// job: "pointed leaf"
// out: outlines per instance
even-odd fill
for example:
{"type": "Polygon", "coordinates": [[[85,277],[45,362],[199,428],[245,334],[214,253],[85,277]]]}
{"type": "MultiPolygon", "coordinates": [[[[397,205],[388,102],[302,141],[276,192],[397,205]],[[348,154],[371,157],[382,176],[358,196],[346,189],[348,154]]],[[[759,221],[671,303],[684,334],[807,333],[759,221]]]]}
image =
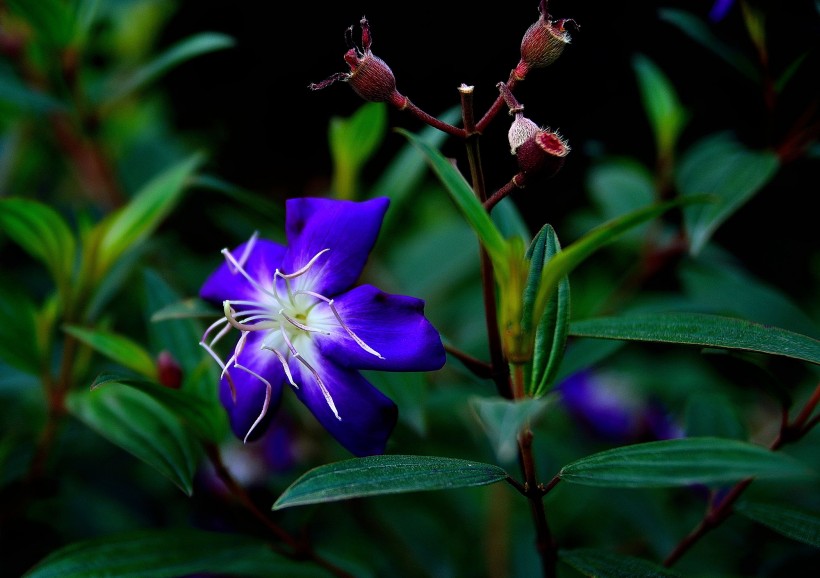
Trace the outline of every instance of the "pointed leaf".
{"type": "Polygon", "coordinates": [[[749,477],[783,479],[816,475],[799,462],[787,455],[774,452],[759,446],[735,440],[702,437],[666,440],[623,446],[591,455],[564,466],[559,473],[559,477],[566,482],[592,486],[638,488],[678,486],[696,484],[717,485],[735,483],[749,477]]]}
{"type": "Polygon", "coordinates": [[[679,136],[685,122],[686,113],[680,103],[675,90],[668,78],[659,67],[644,55],[638,54],[633,59],[633,66],[636,73],[644,107],[649,118],[655,137],[658,155],[662,158],[670,158],[674,151],[679,136]]]}
{"type": "Polygon", "coordinates": [[[718,202],[706,205],[689,206],[685,211],[685,222],[690,235],[690,253],[697,255],[718,227],[767,184],[779,169],[779,159],[773,151],[755,151],[747,149],[730,134],[722,133],[707,138],[693,146],[681,159],[676,175],[676,185],[683,195],[709,194],[714,196],[718,202]]]}
{"type": "Polygon", "coordinates": [[[48,269],[57,287],[61,289],[63,298],[67,297],[75,262],[76,240],[69,226],[60,214],[49,206],[34,200],[22,198],[0,198],[0,230],[33,257],[43,262],[48,269]]]}
{"type": "Polygon", "coordinates": [[[148,351],[139,344],[125,336],[105,330],[83,328],[76,326],[64,326],[64,331],[73,336],[96,351],[119,364],[151,379],[157,380],[157,369],[156,362],[148,351]]]}
{"type": "Polygon", "coordinates": [[[128,249],[135,244],[140,243],[152,233],[174,208],[181,198],[190,177],[204,159],[201,155],[195,154],[161,173],[143,187],[129,203],[105,219],[98,225],[101,235],[98,258],[98,275],[107,272],[115,261],[128,249]]]}
{"type": "Polygon", "coordinates": [[[135,71],[130,76],[123,80],[118,79],[104,94],[102,105],[108,106],[149,84],[171,69],[197,56],[207,53],[232,47],[235,43],[234,39],[227,35],[215,32],[201,32],[178,42],[157,56],[151,61],[135,71]]]}
{"type": "Polygon", "coordinates": [[[106,387],[98,387],[93,390],[73,392],[67,397],[67,406],[71,414],[102,436],[155,468],[189,496],[193,490],[193,479],[201,452],[196,440],[190,431],[184,427],[179,420],[161,404],[139,390],[113,385],[106,387]]]}
{"type": "MultiPolygon", "coordinates": [[[[568,333],[570,309],[570,287],[568,277],[564,276],[559,282],[557,290],[552,293],[537,323],[535,347],[530,378],[526,385],[528,394],[538,398],[554,380],[563,358],[568,333]]],[[[538,294],[538,289],[541,282],[543,270],[547,263],[561,251],[560,244],[552,226],[546,224],[534,239],[527,252],[527,257],[530,261],[530,269],[524,295],[524,311],[522,325],[529,328],[532,323],[532,310],[538,294]]]]}
{"type": "Polygon", "coordinates": [[[525,399],[518,401],[496,398],[484,398],[474,397],[470,402],[495,450],[496,454],[500,462],[508,462],[516,457],[518,449],[518,435],[524,426],[534,421],[548,407],[548,402],[545,398],[537,399],[525,399]]]}
{"type": "Polygon", "coordinates": [[[559,550],[559,557],[561,561],[571,566],[585,576],[593,576],[597,578],[623,578],[640,576],[642,578],[677,578],[681,576],[679,573],[644,559],[588,548],[580,548],[571,550],[559,550]]]}
{"type": "Polygon", "coordinates": [[[603,339],[673,343],[753,351],[774,355],[780,355],[820,365],[820,341],[811,337],[774,327],[767,326],[740,319],[715,315],[695,313],[646,314],[599,318],[573,322],[570,326],[570,335],[603,339]]]}
{"type": "Polygon", "coordinates": [[[403,130],[397,130],[424,154],[433,171],[438,177],[465,218],[479,238],[497,269],[505,269],[507,256],[506,243],[503,237],[463,176],[451,162],[439,152],[413,134],[403,130]]]}
{"type": "Polygon", "coordinates": [[[504,470],[494,465],[459,459],[428,456],[400,455],[378,455],[341,461],[312,469],[298,479],[282,493],[273,506],[274,510],[299,505],[322,503],[378,495],[420,491],[439,490],[488,485],[508,478],[504,470]]]}
{"type": "Polygon", "coordinates": [[[786,537],[820,548],[820,514],[794,508],[788,505],[779,505],[748,502],[744,501],[735,505],[734,510],[744,516],[768,527],[786,537]]]}
{"type": "Polygon", "coordinates": [[[273,551],[269,544],[259,539],[234,533],[198,531],[187,528],[173,528],[158,530],[142,530],[90,539],[67,545],[51,553],[25,574],[23,578],[141,578],[147,576],[154,578],[171,578],[207,574],[269,578],[285,576],[296,578],[326,578],[332,575],[328,571],[298,560],[291,560],[273,551]]]}
{"type": "Polygon", "coordinates": [[[329,129],[329,138],[330,150],[333,160],[333,190],[338,197],[344,199],[356,199],[359,176],[365,164],[377,150],[384,138],[387,126],[387,105],[382,102],[370,102],[363,105],[349,118],[334,117],[331,121],[329,129]]]}

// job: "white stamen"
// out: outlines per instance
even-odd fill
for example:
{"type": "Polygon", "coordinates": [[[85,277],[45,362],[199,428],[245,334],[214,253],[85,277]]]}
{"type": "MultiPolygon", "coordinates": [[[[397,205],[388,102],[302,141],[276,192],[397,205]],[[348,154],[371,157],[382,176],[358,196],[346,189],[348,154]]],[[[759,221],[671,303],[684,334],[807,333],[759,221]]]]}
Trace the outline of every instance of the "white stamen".
{"type": "Polygon", "coordinates": [[[340,421],[342,420],[337,410],[334,402],[330,393],[327,389],[318,373],[297,350],[287,335],[283,327],[282,334],[287,345],[292,355],[304,365],[311,372],[320,388],[325,399],[336,418],[340,421]]]}
{"type": "Polygon", "coordinates": [[[368,345],[356,335],[348,325],[344,322],[335,305],[333,299],[329,299],[320,294],[306,290],[297,291],[297,294],[304,294],[312,296],[327,303],[340,325],[357,344],[363,349],[369,353],[382,359],[386,359],[382,355],[368,345]]]}
{"type": "Polygon", "coordinates": [[[266,387],[266,391],[265,398],[262,409],[259,415],[253,423],[243,439],[243,443],[247,443],[247,439],[260,422],[264,419],[269,407],[272,394],[272,387],[269,381],[257,373],[244,366],[235,363],[234,367],[245,371],[260,380],[266,387]]]}

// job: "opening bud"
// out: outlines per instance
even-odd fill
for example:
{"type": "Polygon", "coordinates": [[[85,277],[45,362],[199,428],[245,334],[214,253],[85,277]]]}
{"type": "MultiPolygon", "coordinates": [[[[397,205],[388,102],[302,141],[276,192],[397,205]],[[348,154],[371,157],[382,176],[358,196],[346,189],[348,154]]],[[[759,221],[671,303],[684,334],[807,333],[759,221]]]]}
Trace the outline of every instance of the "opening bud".
{"type": "Polygon", "coordinates": [[[532,137],[518,147],[516,154],[519,167],[525,174],[536,173],[542,173],[548,177],[555,175],[564,164],[565,158],[571,149],[566,140],[558,133],[547,128],[538,130],[532,137]]]}
{"type": "Polygon", "coordinates": [[[177,389],[181,387],[183,375],[181,366],[168,350],[164,350],[159,353],[157,360],[157,366],[158,380],[160,384],[168,388],[177,389]]]}
{"type": "Polygon", "coordinates": [[[542,0],[539,6],[540,18],[528,28],[523,37],[521,45],[521,59],[512,73],[517,80],[523,80],[532,69],[546,67],[553,63],[562,53],[567,44],[572,40],[565,26],[569,23],[577,25],[573,20],[569,19],[552,20],[547,10],[547,0],[542,0]]]}

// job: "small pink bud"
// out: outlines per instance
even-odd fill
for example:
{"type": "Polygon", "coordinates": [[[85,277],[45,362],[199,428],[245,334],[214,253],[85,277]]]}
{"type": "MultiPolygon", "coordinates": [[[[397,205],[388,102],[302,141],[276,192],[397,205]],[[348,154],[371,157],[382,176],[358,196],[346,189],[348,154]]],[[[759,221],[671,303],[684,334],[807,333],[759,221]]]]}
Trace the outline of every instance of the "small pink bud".
{"type": "Polygon", "coordinates": [[[566,140],[559,133],[546,129],[539,129],[535,135],[521,145],[516,152],[517,161],[522,172],[527,174],[536,173],[541,173],[549,177],[557,173],[563,165],[566,155],[570,152],[570,148],[566,140]]]}
{"type": "Polygon", "coordinates": [[[157,360],[158,379],[160,384],[173,389],[177,389],[181,386],[182,380],[182,369],[174,357],[166,349],[159,353],[157,360]]]}
{"type": "Polygon", "coordinates": [[[528,28],[523,37],[521,45],[521,58],[513,73],[514,77],[519,80],[523,80],[532,69],[546,67],[553,63],[561,54],[566,46],[572,40],[565,27],[567,23],[576,24],[572,19],[551,20],[546,8],[546,2],[542,1],[539,7],[540,15],[538,20],[528,28]]]}

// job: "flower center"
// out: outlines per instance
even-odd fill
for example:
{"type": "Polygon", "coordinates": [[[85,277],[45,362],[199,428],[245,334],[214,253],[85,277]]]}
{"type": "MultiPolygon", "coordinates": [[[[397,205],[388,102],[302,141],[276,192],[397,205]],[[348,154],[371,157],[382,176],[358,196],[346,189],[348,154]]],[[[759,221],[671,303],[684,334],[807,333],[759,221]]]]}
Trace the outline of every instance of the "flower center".
{"type": "Polygon", "coordinates": [[[300,283],[295,288],[293,282],[310,271],[320,257],[331,249],[324,249],[311,258],[304,266],[291,273],[283,273],[277,268],[271,280],[261,280],[253,278],[244,267],[256,243],[257,235],[253,234],[238,260],[225,248],[222,252],[232,273],[243,276],[258,293],[254,300],[223,300],[223,316],[207,329],[200,343],[218,363],[231,389],[232,398],[236,400],[236,389],[230,371],[235,368],[247,372],[266,385],[266,397],[261,412],[246,435],[245,440],[266,415],[271,400],[272,386],[266,378],[250,368],[239,363],[238,358],[252,332],[264,332],[260,347],[275,356],[292,386],[298,388],[289,366],[290,358],[298,360],[311,374],[337,419],[342,420],[330,393],[318,372],[300,352],[297,346],[308,345],[314,333],[330,335],[332,329],[340,327],[362,349],[379,358],[384,357],[362,341],[344,321],[333,300],[300,283]],[[233,328],[241,333],[230,358],[224,363],[214,349],[215,344],[233,328]],[[213,338],[208,342],[207,337],[218,328],[213,338]]]}

